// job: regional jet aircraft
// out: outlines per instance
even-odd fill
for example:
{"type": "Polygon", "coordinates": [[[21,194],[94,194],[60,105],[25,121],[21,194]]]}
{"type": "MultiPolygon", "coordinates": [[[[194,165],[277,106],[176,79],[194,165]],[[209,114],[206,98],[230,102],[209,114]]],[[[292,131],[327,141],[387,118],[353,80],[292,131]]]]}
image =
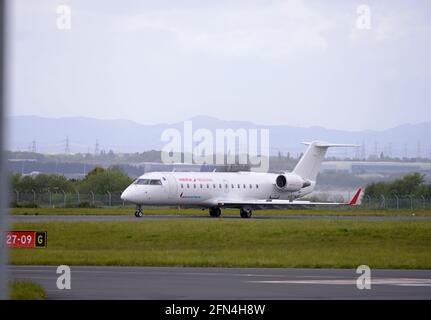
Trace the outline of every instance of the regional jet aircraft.
{"type": "Polygon", "coordinates": [[[316,185],[316,178],[321,164],[329,147],[350,147],[355,145],[339,144],[331,144],[319,141],[307,143],[308,148],[292,172],[287,172],[278,174],[274,173],[240,172],[154,172],[142,175],[137,179],[122,193],[121,198],[126,201],[136,204],[135,217],[143,217],[142,205],[157,206],[176,206],[208,208],[210,216],[218,218],[221,214],[221,208],[239,208],[241,218],[250,218],[253,209],[297,207],[304,207],[322,205],[355,205],[362,189],[358,190],[349,203],[314,202],[297,199],[311,193],[316,185]]]}

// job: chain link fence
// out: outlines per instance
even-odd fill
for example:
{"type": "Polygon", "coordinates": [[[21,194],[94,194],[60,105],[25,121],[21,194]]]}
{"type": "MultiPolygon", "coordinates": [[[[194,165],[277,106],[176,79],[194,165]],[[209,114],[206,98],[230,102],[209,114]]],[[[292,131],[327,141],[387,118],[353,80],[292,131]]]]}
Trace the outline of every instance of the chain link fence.
{"type": "Polygon", "coordinates": [[[16,191],[11,196],[11,205],[14,207],[115,207],[131,205],[125,202],[121,199],[121,193],[114,193],[108,192],[105,194],[96,194],[92,192],[88,193],[83,193],[75,192],[77,193],[55,192],[39,193],[35,192],[29,193],[23,193],[16,191]]]}
{"type": "MultiPolygon", "coordinates": [[[[25,193],[15,191],[11,196],[11,205],[14,207],[109,207],[132,206],[132,204],[125,202],[120,198],[121,193],[114,193],[108,192],[105,194],[96,194],[92,192],[88,193],[78,193],[55,192],[37,193],[38,192],[25,193]]],[[[367,209],[431,209],[431,199],[423,197],[401,196],[395,195],[392,197],[386,197],[382,195],[379,197],[370,197],[366,196],[362,197],[360,207],[367,209]]],[[[350,197],[342,197],[339,199],[335,201],[342,202],[349,201],[350,197]]],[[[326,201],[329,199],[320,199],[322,201],[326,201]]],[[[313,199],[315,201],[319,199],[313,199]]]]}
{"type": "Polygon", "coordinates": [[[362,202],[361,203],[362,207],[372,209],[426,209],[431,209],[431,199],[423,197],[403,196],[394,195],[393,197],[386,197],[382,195],[379,197],[371,197],[367,196],[362,198],[362,202]]]}

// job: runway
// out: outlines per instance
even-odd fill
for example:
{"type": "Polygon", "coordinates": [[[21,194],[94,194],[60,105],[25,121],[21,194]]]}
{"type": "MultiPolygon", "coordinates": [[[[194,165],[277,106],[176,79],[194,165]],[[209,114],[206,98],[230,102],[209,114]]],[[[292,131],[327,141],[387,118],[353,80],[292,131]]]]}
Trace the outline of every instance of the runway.
{"type": "Polygon", "coordinates": [[[56,286],[57,276],[55,266],[9,266],[9,274],[12,279],[27,279],[38,283],[44,287],[48,299],[191,299],[201,299],[205,300],[218,299],[236,300],[241,299],[393,299],[431,299],[431,270],[371,270],[371,289],[359,290],[356,285],[358,274],[352,269],[285,269],[255,268],[192,268],[170,267],[109,267],[71,266],[71,290],[59,290],[56,286]]]}
{"type": "Polygon", "coordinates": [[[69,221],[73,222],[84,221],[136,221],[157,220],[180,219],[203,220],[231,219],[250,220],[268,220],[272,219],[277,220],[343,220],[368,221],[431,221],[431,216],[344,216],[322,215],[311,216],[307,215],[271,216],[255,216],[249,219],[244,219],[237,215],[223,215],[219,218],[215,218],[205,215],[200,216],[180,215],[145,215],[141,218],[137,218],[132,215],[11,215],[9,219],[12,222],[39,222],[62,221],[69,221]]]}

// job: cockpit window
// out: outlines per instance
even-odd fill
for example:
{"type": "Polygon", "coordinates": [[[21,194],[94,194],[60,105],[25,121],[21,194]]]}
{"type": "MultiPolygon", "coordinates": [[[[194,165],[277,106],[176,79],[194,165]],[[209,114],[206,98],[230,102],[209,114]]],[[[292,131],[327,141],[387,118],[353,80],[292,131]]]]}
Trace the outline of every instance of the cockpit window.
{"type": "Polygon", "coordinates": [[[162,185],[162,184],[161,180],[157,179],[138,179],[135,183],[135,184],[142,185],[162,185]]]}
{"type": "Polygon", "coordinates": [[[150,181],[150,185],[162,185],[162,184],[161,180],[159,180],[151,179],[150,181]]]}

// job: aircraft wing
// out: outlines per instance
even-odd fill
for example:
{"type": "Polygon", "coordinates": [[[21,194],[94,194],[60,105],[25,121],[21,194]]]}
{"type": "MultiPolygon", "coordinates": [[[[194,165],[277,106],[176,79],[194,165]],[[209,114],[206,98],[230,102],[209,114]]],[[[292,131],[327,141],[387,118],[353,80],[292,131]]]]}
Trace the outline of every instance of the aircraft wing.
{"type": "Polygon", "coordinates": [[[249,206],[262,209],[267,208],[296,208],[318,206],[335,206],[356,205],[358,199],[362,189],[358,189],[357,191],[350,201],[345,203],[331,202],[316,202],[300,200],[281,200],[277,199],[255,200],[246,200],[242,201],[232,200],[219,200],[217,205],[224,207],[239,208],[237,207],[249,206]]]}

